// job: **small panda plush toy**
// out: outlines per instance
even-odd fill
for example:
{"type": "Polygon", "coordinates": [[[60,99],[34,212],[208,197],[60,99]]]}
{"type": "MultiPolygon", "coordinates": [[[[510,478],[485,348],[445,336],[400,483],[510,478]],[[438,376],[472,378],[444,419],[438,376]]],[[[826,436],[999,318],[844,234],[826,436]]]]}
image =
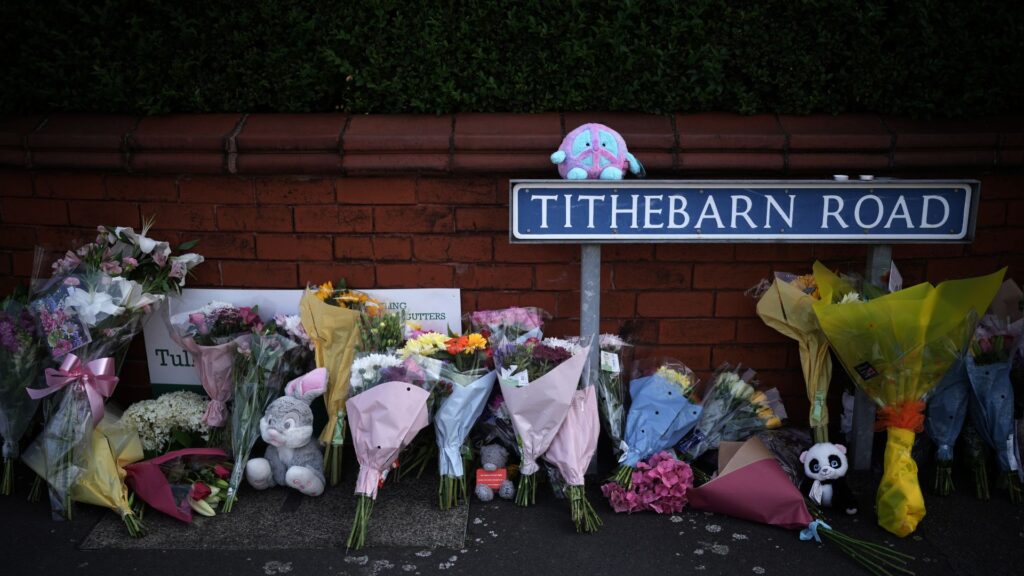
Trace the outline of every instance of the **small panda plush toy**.
{"type": "Polygon", "coordinates": [[[813,501],[821,506],[841,509],[850,515],[857,514],[858,504],[845,478],[848,468],[845,446],[824,442],[815,444],[808,450],[801,453],[800,460],[803,464],[806,477],[801,486],[801,491],[813,501]]]}

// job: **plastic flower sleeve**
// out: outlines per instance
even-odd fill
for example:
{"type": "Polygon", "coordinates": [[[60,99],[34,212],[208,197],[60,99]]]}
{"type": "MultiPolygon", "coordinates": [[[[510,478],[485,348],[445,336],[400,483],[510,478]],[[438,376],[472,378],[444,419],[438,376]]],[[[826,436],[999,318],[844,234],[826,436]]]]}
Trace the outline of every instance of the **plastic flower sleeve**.
{"type": "Polygon", "coordinates": [[[47,481],[53,519],[71,519],[73,515],[71,489],[86,467],[87,450],[84,445],[93,427],[91,406],[83,389],[69,387],[64,389],[56,408],[47,421],[41,433],[23,455],[23,459],[30,468],[47,481]]]}
{"type": "Polygon", "coordinates": [[[1010,361],[977,365],[974,358],[968,354],[965,363],[973,393],[970,398],[969,405],[971,417],[983,439],[996,453],[1000,468],[1004,472],[1015,471],[1016,466],[1011,467],[1011,463],[1016,464],[1012,449],[1014,428],[1013,409],[1013,391],[1009,377],[1010,361]]]}
{"type": "Polygon", "coordinates": [[[297,345],[293,341],[278,334],[254,330],[248,341],[240,344],[236,352],[233,371],[234,389],[234,398],[231,416],[231,443],[234,463],[223,511],[230,512],[238,497],[238,492],[250,453],[260,433],[259,423],[268,405],[280,394],[284,376],[282,368],[286,353],[297,345]]]}
{"type": "Polygon", "coordinates": [[[475,311],[466,316],[472,331],[486,334],[492,348],[497,348],[511,343],[520,344],[532,338],[539,340],[543,338],[543,323],[552,316],[540,308],[530,307],[512,307],[499,310],[489,310],[475,311]]]}
{"type": "Polygon", "coordinates": [[[917,479],[917,468],[910,454],[914,432],[923,431],[924,400],[963,351],[977,320],[977,311],[987,309],[1000,285],[1005,269],[983,277],[943,282],[938,287],[922,284],[864,302],[832,304],[833,274],[817,262],[813,268],[823,299],[814,306],[822,327],[852,380],[880,406],[878,427],[889,429],[884,472],[876,498],[880,526],[899,536],[905,536],[913,532],[924,513],[924,505],[917,479]]]}
{"type": "Polygon", "coordinates": [[[757,302],[757,314],[767,326],[792,339],[797,340],[808,400],[811,405],[809,424],[814,430],[816,441],[828,441],[828,417],[827,398],[832,369],[832,365],[828,341],[813,310],[815,299],[778,273],[768,289],[757,302]]]}
{"type": "Polygon", "coordinates": [[[44,364],[47,360],[47,353],[38,336],[34,320],[23,305],[11,298],[0,303],[0,436],[3,442],[3,477],[0,483],[0,495],[10,495],[12,487],[13,466],[20,456],[20,442],[35,413],[38,403],[25,391],[41,379],[44,364]]]}
{"type": "Polygon", "coordinates": [[[191,522],[194,512],[188,501],[191,497],[192,480],[190,476],[199,468],[228,460],[227,452],[217,448],[193,448],[173,451],[152,459],[131,464],[125,468],[127,484],[135,494],[153,508],[186,523],[191,522]]]}
{"type": "Polygon", "coordinates": [[[307,289],[300,300],[300,314],[302,325],[314,344],[316,366],[328,368],[328,386],[323,398],[327,410],[328,422],[319,437],[321,443],[325,444],[325,468],[329,482],[333,486],[340,482],[342,446],[345,442],[345,402],[349,395],[351,369],[357,346],[360,340],[359,327],[360,313],[356,310],[329,305],[316,297],[315,293],[307,289]]]}
{"type": "Polygon", "coordinates": [[[348,548],[359,549],[363,547],[373,503],[380,485],[401,451],[412,442],[418,432],[429,424],[427,402],[430,392],[414,384],[400,381],[389,381],[374,386],[348,400],[346,406],[354,448],[360,467],[355,489],[357,497],[357,513],[348,542],[348,548]]]}
{"type": "Polygon", "coordinates": [[[925,423],[925,430],[936,446],[936,469],[935,492],[940,495],[949,495],[953,490],[952,462],[954,458],[954,449],[966,417],[970,387],[966,367],[962,360],[957,360],[945,374],[928,399],[925,423]]]}
{"type": "Polygon", "coordinates": [[[596,450],[600,429],[597,402],[597,392],[595,386],[587,386],[574,393],[567,415],[544,456],[545,460],[555,465],[568,486],[565,491],[570,501],[572,517],[578,531],[595,532],[602,522],[586,499],[584,475],[596,450]]]}
{"type": "MultiPolygon", "coordinates": [[[[468,373],[460,373],[447,365],[442,369],[441,378],[451,384],[451,394],[442,400],[438,409],[434,416],[434,423],[439,454],[439,473],[442,483],[454,479],[459,485],[465,499],[465,475],[462,452],[470,430],[482,413],[493,388],[496,377],[496,371],[480,370],[468,373]]],[[[454,501],[446,502],[441,497],[441,506],[443,510],[458,501],[458,492],[450,491],[447,493],[455,495],[454,501]]]]}

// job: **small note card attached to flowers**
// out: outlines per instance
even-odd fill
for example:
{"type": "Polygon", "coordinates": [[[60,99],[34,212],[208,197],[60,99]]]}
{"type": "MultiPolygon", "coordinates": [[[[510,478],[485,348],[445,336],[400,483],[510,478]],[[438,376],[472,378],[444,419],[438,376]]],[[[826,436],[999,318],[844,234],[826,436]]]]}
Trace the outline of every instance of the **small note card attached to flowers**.
{"type": "Polygon", "coordinates": [[[608,373],[617,374],[622,370],[620,368],[619,357],[617,353],[606,351],[601,351],[601,370],[608,373]]]}
{"type": "Polygon", "coordinates": [[[513,365],[508,368],[499,368],[499,381],[507,386],[524,387],[529,385],[528,372],[524,370],[516,373],[517,365],[513,365]]]}

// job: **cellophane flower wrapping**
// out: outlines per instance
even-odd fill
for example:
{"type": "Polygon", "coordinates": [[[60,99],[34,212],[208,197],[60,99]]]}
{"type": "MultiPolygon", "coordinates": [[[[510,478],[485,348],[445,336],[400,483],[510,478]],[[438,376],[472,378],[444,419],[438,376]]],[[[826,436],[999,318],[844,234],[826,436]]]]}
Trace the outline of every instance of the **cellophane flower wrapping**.
{"type": "Polygon", "coordinates": [[[0,302],[0,436],[3,442],[3,476],[0,482],[0,494],[9,495],[12,490],[13,466],[20,456],[21,439],[35,414],[38,402],[29,396],[26,390],[41,381],[45,364],[48,360],[48,352],[38,335],[37,326],[23,299],[9,297],[0,302]]]}
{"type": "Polygon", "coordinates": [[[424,365],[424,370],[438,372],[439,382],[435,389],[436,407],[433,413],[440,479],[439,504],[441,509],[451,508],[467,498],[464,459],[468,450],[467,439],[473,424],[479,419],[490,396],[496,379],[496,373],[490,369],[490,351],[487,340],[477,333],[450,338],[434,332],[427,332],[410,339],[400,352],[403,356],[415,358],[424,365]]]}
{"type": "Polygon", "coordinates": [[[234,463],[223,511],[230,512],[237,500],[238,493],[250,453],[260,433],[259,422],[268,405],[279,395],[288,375],[295,371],[288,363],[288,353],[299,345],[293,340],[279,333],[275,324],[271,323],[254,329],[247,340],[240,343],[235,353],[233,372],[234,396],[231,413],[231,449],[234,463]]]}
{"type": "Polygon", "coordinates": [[[516,498],[517,504],[524,506],[533,504],[535,500],[537,461],[547,450],[566,416],[575,391],[579,384],[589,347],[566,348],[533,340],[520,344],[507,344],[495,350],[494,361],[505,406],[516,432],[521,460],[519,489],[516,498]]]}
{"type": "Polygon", "coordinates": [[[545,460],[556,466],[559,474],[566,485],[564,491],[570,502],[571,516],[578,532],[594,533],[602,523],[586,496],[584,476],[597,448],[598,439],[600,432],[600,419],[598,413],[597,391],[594,385],[585,385],[576,391],[572,399],[567,415],[544,456],[545,460]]]}
{"type": "Polygon", "coordinates": [[[353,364],[351,394],[346,406],[353,445],[360,467],[355,489],[357,500],[357,512],[347,544],[349,549],[361,549],[364,545],[374,501],[389,472],[401,453],[429,423],[428,400],[437,381],[410,357],[404,360],[393,354],[368,354],[357,358],[353,364]]]}
{"type": "Polygon", "coordinates": [[[220,494],[229,488],[226,479],[230,474],[228,453],[218,448],[191,448],[172,451],[151,459],[131,464],[125,468],[127,484],[135,494],[151,507],[178,520],[188,523],[193,520],[193,508],[190,502],[193,498],[193,484],[200,482],[217,488],[220,494]]]}
{"type": "Polygon", "coordinates": [[[246,306],[239,307],[229,303],[214,301],[198,309],[169,315],[169,307],[165,319],[172,339],[194,357],[201,385],[210,398],[203,420],[206,426],[215,429],[213,444],[220,445],[226,441],[224,430],[228,423],[229,414],[227,406],[233,392],[232,370],[234,353],[238,346],[261,320],[255,308],[246,306]]]}
{"type": "Polygon", "coordinates": [[[331,282],[315,286],[307,287],[300,301],[300,312],[301,324],[314,346],[316,366],[326,368],[328,372],[328,385],[323,398],[329,420],[318,438],[325,447],[325,474],[332,487],[340,481],[342,448],[345,443],[345,402],[349,395],[351,368],[360,339],[360,297],[351,291],[335,289],[331,282]]]}
{"type": "Polygon", "coordinates": [[[606,483],[602,488],[602,492],[608,499],[614,511],[618,513],[630,513],[648,510],[661,514],[681,512],[688,502],[687,492],[693,487],[693,471],[687,463],[677,459],[672,451],[661,451],[637,463],[628,488],[617,482],[606,483]]]}
{"type": "Polygon", "coordinates": [[[962,429],[967,412],[970,384],[964,359],[958,359],[952,365],[933,390],[927,401],[927,412],[925,422],[925,430],[936,446],[936,467],[935,492],[940,495],[948,495],[954,490],[952,470],[956,443],[962,429]]]}
{"type": "Polygon", "coordinates": [[[832,371],[832,362],[827,338],[821,328],[812,306],[820,297],[818,288],[812,274],[799,276],[787,273],[776,273],[771,283],[759,296],[757,304],[757,314],[765,324],[798,343],[802,369],[808,399],[811,405],[808,423],[814,430],[816,441],[823,442],[828,440],[828,418],[827,397],[832,371]]]}
{"type": "Polygon", "coordinates": [[[489,340],[491,347],[495,349],[508,344],[521,344],[531,339],[539,340],[543,338],[543,324],[550,316],[546,311],[535,307],[511,307],[507,309],[474,311],[467,316],[470,331],[483,334],[489,340]]]}
{"type": "Polygon", "coordinates": [[[1000,469],[1005,473],[1017,471],[1018,465],[1015,452],[1014,391],[1010,376],[1014,351],[1020,338],[1020,329],[1023,322],[1008,324],[988,314],[980,322],[965,361],[972,392],[969,404],[969,410],[973,421],[983,439],[996,454],[1000,469]]]}
{"type": "MultiPolygon", "coordinates": [[[[625,450],[626,404],[628,397],[625,377],[633,349],[633,347],[615,334],[601,334],[599,338],[600,352],[600,369],[597,382],[598,404],[601,424],[612,443],[613,454],[620,457],[625,450]]],[[[572,341],[579,343],[578,337],[572,341]]]]}
{"type": "Polygon", "coordinates": [[[884,461],[885,467],[876,498],[879,525],[900,537],[913,533],[926,511],[917,476],[917,466],[910,454],[915,432],[923,431],[925,400],[956,359],[961,357],[977,322],[978,312],[986,310],[1000,286],[1005,269],[987,276],[942,282],[937,288],[926,283],[867,300],[836,304],[833,295],[836,276],[818,262],[813,268],[823,298],[815,305],[815,311],[832,347],[851,378],[880,408],[878,426],[888,430],[888,440],[884,461]]]}
{"type": "Polygon", "coordinates": [[[697,392],[699,381],[695,374],[680,361],[669,358],[651,358],[638,361],[635,365],[629,387],[631,401],[629,411],[626,418],[625,439],[619,459],[620,466],[613,477],[614,481],[628,489],[637,464],[657,453],[670,449],[684,437],[696,424],[702,412],[702,407],[697,392]]]}
{"type": "MultiPolygon", "coordinates": [[[[89,431],[101,420],[103,399],[112,394],[120,367],[130,343],[142,329],[143,321],[157,304],[181,290],[191,269],[203,261],[203,256],[191,253],[174,255],[169,244],[148,237],[151,221],[137,234],[132,228],[99,226],[96,240],[67,253],[51,265],[53,274],[49,279],[33,278],[31,311],[37,319],[54,360],[62,364],[60,369],[47,371],[47,388],[33,392],[36,397],[60,394],[40,436],[46,456],[51,505],[56,517],[70,517],[71,511],[69,492],[80,472],[89,431]]],[[[193,242],[178,246],[183,251],[191,247],[193,242]]]]}
{"type": "MultiPolygon", "coordinates": [[[[124,422],[114,409],[107,407],[100,422],[94,427],[91,423],[91,414],[85,414],[81,421],[88,423],[82,432],[87,438],[80,451],[73,455],[75,460],[63,468],[62,473],[74,476],[67,496],[74,501],[108,508],[118,514],[125,523],[131,536],[141,536],[144,530],[141,521],[136,515],[132,507],[128,489],[124,482],[126,466],[144,458],[140,439],[132,427],[124,422]]],[[[53,476],[47,468],[50,463],[45,444],[36,443],[29,447],[24,456],[25,463],[43,478],[53,476]]],[[[72,388],[66,394],[77,393],[72,388]]]]}
{"type": "Polygon", "coordinates": [[[717,448],[722,440],[735,441],[744,440],[763,430],[778,428],[786,415],[777,391],[773,388],[763,392],[757,388],[755,373],[751,370],[725,364],[718,369],[704,397],[701,416],[692,433],[676,446],[688,461],[693,461],[709,450],[717,448]]]}

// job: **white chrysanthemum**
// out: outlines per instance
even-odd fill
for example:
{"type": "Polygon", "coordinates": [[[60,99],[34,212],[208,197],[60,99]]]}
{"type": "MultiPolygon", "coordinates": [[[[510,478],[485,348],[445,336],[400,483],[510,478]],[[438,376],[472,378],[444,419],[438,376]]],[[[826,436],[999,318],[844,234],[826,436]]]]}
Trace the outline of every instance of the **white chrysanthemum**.
{"type": "Polygon", "coordinates": [[[599,340],[601,349],[614,351],[618,351],[628,345],[620,336],[613,334],[606,333],[601,335],[599,340]]]}
{"type": "Polygon", "coordinates": [[[227,308],[227,309],[234,308],[234,305],[229,303],[218,301],[212,301],[198,310],[206,316],[210,316],[215,312],[219,310],[227,308]]]}
{"type": "Polygon", "coordinates": [[[372,353],[355,359],[352,366],[350,382],[353,393],[357,393],[370,385],[376,383],[380,371],[389,367],[396,367],[402,365],[402,359],[394,355],[372,353]]]}
{"type": "Polygon", "coordinates": [[[543,339],[543,344],[552,348],[557,348],[565,350],[574,356],[582,351],[582,347],[577,343],[569,340],[551,337],[543,339]]]}

